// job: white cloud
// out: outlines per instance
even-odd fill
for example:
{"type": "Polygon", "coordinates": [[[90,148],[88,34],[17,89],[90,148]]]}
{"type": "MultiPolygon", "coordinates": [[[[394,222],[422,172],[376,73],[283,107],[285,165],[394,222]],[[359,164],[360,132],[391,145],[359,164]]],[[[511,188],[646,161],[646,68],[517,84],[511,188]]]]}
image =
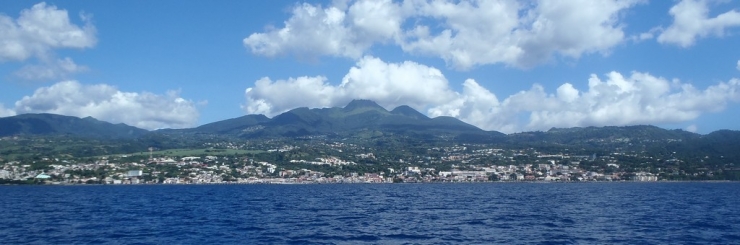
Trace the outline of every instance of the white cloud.
{"type": "Polygon", "coordinates": [[[253,114],[264,114],[269,116],[273,116],[293,108],[306,106],[309,107],[329,107],[335,104],[335,98],[338,93],[336,92],[337,88],[326,83],[326,78],[322,77],[307,77],[291,78],[287,80],[281,80],[273,81],[269,78],[265,77],[255,82],[254,87],[246,88],[247,103],[241,107],[248,113],[253,114]]]}
{"type": "Polygon", "coordinates": [[[1,102],[0,105],[0,117],[5,117],[12,116],[16,115],[15,111],[14,111],[10,109],[5,108],[3,104],[1,102]]]}
{"type": "Polygon", "coordinates": [[[77,65],[71,58],[67,57],[66,58],[54,60],[37,65],[26,65],[19,70],[14,72],[15,76],[25,80],[51,80],[68,79],[71,75],[90,70],[85,66],[77,65]]]}
{"type": "MultiPolygon", "coordinates": [[[[581,92],[568,83],[561,85],[554,94],[548,94],[542,86],[535,85],[529,90],[520,92],[510,96],[502,101],[489,100],[483,107],[471,104],[457,107],[461,109],[473,106],[480,108],[475,110],[486,116],[473,116],[476,111],[467,115],[435,110],[433,115],[451,115],[485,129],[492,129],[504,132],[512,132],[532,130],[546,130],[553,127],[597,126],[647,124],[657,124],[681,122],[695,119],[704,113],[722,111],[728,102],[740,102],[740,80],[735,79],[712,86],[704,90],[698,90],[690,84],[685,84],[676,80],[672,81],[645,73],[634,72],[629,78],[617,72],[610,72],[604,81],[592,74],[588,82],[588,90],[581,92]],[[523,116],[526,120],[518,121],[518,116],[523,116]]],[[[463,95],[470,93],[464,90],[463,95]]]]}
{"type": "Polygon", "coordinates": [[[273,81],[269,78],[263,78],[255,82],[254,86],[246,89],[247,103],[241,107],[248,113],[257,113],[272,116],[297,107],[322,107],[343,106],[353,99],[370,99],[388,108],[404,105],[408,105],[417,108],[422,108],[429,103],[443,103],[454,97],[454,93],[449,89],[447,80],[438,69],[407,61],[399,64],[387,63],[374,57],[366,56],[357,62],[356,66],[351,68],[340,85],[334,86],[328,83],[325,77],[302,77],[273,81]]]}
{"type": "Polygon", "coordinates": [[[653,28],[652,28],[648,31],[640,34],[631,36],[631,40],[635,42],[639,42],[652,39],[656,37],[654,36],[664,31],[662,27],[655,27],[653,28]]]}
{"type": "Polygon", "coordinates": [[[430,104],[427,110],[427,114],[432,117],[443,116],[450,116],[455,117],[478,127],[488,130],[495,130],[503,132],[514,132],[519,130],[518,123],[515,118],[516,116],[514,112],[502,107],[501,103],[495,94],[480,85],[475,81],[471,79],[467,79],[463,84],[463,91],[454,99],[446,103],[430,104]]]}
{"type": "Polygon", "coordinates": [[[97,119],[115,123],[122,123],[146,129],[169,128],[180,128],[194,126],[198,119],[199,114],[194,102],[180,98],[178,91],[169,91],[163,95],[146,92],[139,93],[119,91],[116,87],[104,84],[84,85],[74,81],[63,81],[48,87],[43,87],[36,90],[33,95],[24,97],[15,103],[14,113],[50,113],[82,117],[92,116],[97,119]]]}
{"type": "Polygon", "coordinates": [[[507,133],[534,130],[545,130],[555,127],[593,126],[678,123],[695,119],[705,113],[722,111],[729,102],[740,102],[740,80],[734,79],[711,86],[703,90],[698,89],[689,84],[654,76],[647,73],[633,72],[629,77],[617,72],[609,72],[604,79],[594,74],[589,77],[586,90],[578,90],[572,83],[564,83],[553,93],[548,93],[542,86],[535,84],[531,89],[513,94],[502,100],[492,92],[471,79],[464,81],[462,92],[453,91],[442,73],[437,69],[412,62],[388,63],[373,57],[364,57],[347,74],[340,85],[332,85],[323,77],[305,77],[273,81],[268,78],[259,79],[253,87],[246,89],[246,104],[242,106],[247,113],[258,113],[272,116],[297,107],[309,107],[313,108],[345,106],[351,99],[370,99],[389,109],[406,104],[431,116],[452,116],[487,130],[495,130],[507,133]]]}
{"type": "Polygon", "coordinates": [[[683,0],[668,10],[674,19],[673,23],[660,34],[657,39],[659,43],[665,43],[674,44],[683,47],[688,47],[693,45],[698,38],[704,38],[710,36],[723,36],[727,28],[740,26],[740,12],[733,10],[720,14],[712,18],[709,17],[708,1],[704,0],[683,0]]]}
{"type": "Polygon", "coordinates": [[[584,54],[597,53],[607,54],[610,49],[625,40],[619,14],[637,3],[632,0],[537,1],[532,4],[523,4],[513,1],[433,1],[411,0],[395,3],[389,0],[379,1],[361,1],[351,2],[339,2],[330,7],[324,8],[319,5],[304,4],[294,6],[292,15],[281,28],[270,28],[263,33],[255,33],[244,39],[244,44],[255,54],[271,57],[286,54],[312,58],[323,55],[360,59],[375,44],[392,43],[401,47],[405,52],[440,57],[452,67],[464,70],[480,65],[501,63],[519,67],[530,67],[558,56],[577,58],[584,54]]]}
{"type": "Polygon", "coordinates": [[[457,3],[446,1],[436,1],[432,2],[422,1],[408,1],[405,8],[411,10],[413,16],[433,18],[433,22],[426,25],[423,21],[405,32],[405,38],[401,44],[404,51],[417,54],[437,56],[445,60],[450,66],[462,69],[467,69],[479,64],[502,63],[513,64],[527,52],[517,45],[518,39],[516,31],[520,25],[520,17],[518,11],[523,8],[517,2],[491,1],[479,2],[461,1],[457,3]],[[432,31],[436,28],[442,30],[432,31]]]}
{"type": "Polygon", "coordinates": [[[684,129],[689,132],[696,133],[698,131],[698,127],[694,124],[688,126],[684,129]]]}
{"type": "Polygon", "coordinates": [[[736,69],[740,70],[740,60],[738,60],[737,64],[736,69]]]}
{"type": "Polygon", "coordinates": [[[85,25],[80,26],[71,22],[67,11],[42,2],[35,5],[29,9],[22,10],[18,18],[14,19],[0,12],[0,61],[24,61],[34,58],[39,62],[35,64],[28,64],[13,73],[15,77],[26,80],[50,80],[67,79],[73,74],[86,71],[87,67],[75,64],[71,58],[56,59],[53,50],[65,48],[85,49],[93,47],[96,43],[96,28],[89,22],[90,18],[86,16],[80,16],[85,25]]]}
{"type": "Polygon", "coordinates": [[[467,69],[477,65],[502,63],[519,67],[530,67],[551,59],[555,55],[578,58],[583,54],[594,53],[608,53],[610,48],[624,41],[624,34],[619,23],[619,13],[634,5],[637,1],[537,1],[534,6],[508,1],[462,1],[457,3],[438,1],[421,3],[416,6],[416,12],[421,16],[428,16],[441,20],[445,29],[436,34],[431,34],[427,26],[419,25],[407,34],[409,38],[402,46],[407,51],[440,56],[449,64],[458,69],[467,69]]]}
{"type": "Polygon", "coordinates": [[[674,123],[695,119],[705,112],[714,112],[723,110],[727,103],[740,101],[740,80],[734,79],[726,83],[720,83],[703,90],[698,90],[691,85],[682,83],[677,80],[671,81],[645,73],[634,72],[630,77],[624,77],[621,73],[612,72],[607,75],[607,80],[603,81],[595,75],[590,77],[587,91],[580,92],[581,96],[574,100],[558,95],[547,95],[540,89],[535,88],[531,90],[511,96],[502,103],[505,107],[510,108],[525,102],[530,102],[531,107],[518,108],[518,111],[530,113],[529,121],[524,129],[538,129],[543,130],[554,127],[593,126],[674,123]],[[531,103],[537,101],[541,103],[531,103]]]}
{"type": "Polygon", "coordinates": [[[71,23],[66,10],[61,10],[54,6],[42,2],[33,6],[32,8],[21,11],[20,16],[15,20],[6,15],[0,14],[0,61],[7,60],[23,61],[33,56],[42,57],[48,56],[51,49],[60,48],[90,48],[96,44],[96,30],[92,24],[84,18],[86,20],[84,26],[79,26],[71,23]]]}
{"type": "Polygon", "coordinates": [[[244,45],[249,47],[253,53],[268,56],[275,56],[289,53],[310,58],[321,55],[329,55],[343,57],[360,58],[366,50],[376,42],[382,42],[396,35],[399,31],[401,19],[398,6],[388,0],[380,1],[359,1],[354,3],[347,9],[343,9],[344,6],[323,8],[319,5],[312,5],[307,3],[296,5],[293,9],[291,18],[285,22],[283,28],[269,30],[265,33],[254,33],[243,40],[244,45]]]}

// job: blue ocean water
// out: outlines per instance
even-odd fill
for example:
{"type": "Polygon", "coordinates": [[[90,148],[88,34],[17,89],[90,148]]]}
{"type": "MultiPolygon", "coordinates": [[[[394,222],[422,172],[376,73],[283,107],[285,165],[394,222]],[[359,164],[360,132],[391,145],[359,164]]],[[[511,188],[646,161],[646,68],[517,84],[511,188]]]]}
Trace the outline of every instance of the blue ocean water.
{"type": "Polygon", "coordinates": [[[353,244],[484,244],[499,243],[534,244],[740,244],[740,183],[695,183],[578,183],[556,184],[520,183],[440,184],[258,185],[161,185],[139,186],[0,186],[0,244],[81,244],[93,243],[132,244],[353,244]]]}

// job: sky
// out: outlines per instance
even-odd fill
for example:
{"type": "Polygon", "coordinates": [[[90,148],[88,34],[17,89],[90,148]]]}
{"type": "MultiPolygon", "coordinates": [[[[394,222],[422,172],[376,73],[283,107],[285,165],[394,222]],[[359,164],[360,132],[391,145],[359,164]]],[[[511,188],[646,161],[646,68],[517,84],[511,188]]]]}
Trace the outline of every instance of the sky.
{"type": "Polygon", "coordinates": [[[452,116],[483,129],[510,133],[567,127],[651,125],[705,134],[720,129],[740,130],[740,24],[740,1],[704,0],[658,1],[625,0],[513,1],[382,0],[368,1],[173,1],[27,1],[7,1],[0,5],[0,117],[29,113],[52,113],[122,123],[146,129],[186,128],[249,114],[262,114],[271,117],[298,107],[342,107],[354,99],[370,99],[389,110],[406,104],[431,117],[452,116]]]}

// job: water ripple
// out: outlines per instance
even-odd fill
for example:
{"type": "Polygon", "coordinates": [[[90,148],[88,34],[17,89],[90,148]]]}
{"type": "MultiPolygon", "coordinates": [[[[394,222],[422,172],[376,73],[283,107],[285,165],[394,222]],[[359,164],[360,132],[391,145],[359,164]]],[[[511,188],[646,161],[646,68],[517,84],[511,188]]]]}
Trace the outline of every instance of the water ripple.
{"type": "Polygon", "coordinates": [[[664,243],[727,244],[738,243],[740,236],[740,183],[647,183],[519,184],[490,183],[486,184],[283,185],[163,186],[2,186],[0,202],[0,240],[4,244],[84,244],[92,243],[127,244],[205,243],[310,244],[488,244],[492,243],[539,244],[659,244],[664,243]]]}

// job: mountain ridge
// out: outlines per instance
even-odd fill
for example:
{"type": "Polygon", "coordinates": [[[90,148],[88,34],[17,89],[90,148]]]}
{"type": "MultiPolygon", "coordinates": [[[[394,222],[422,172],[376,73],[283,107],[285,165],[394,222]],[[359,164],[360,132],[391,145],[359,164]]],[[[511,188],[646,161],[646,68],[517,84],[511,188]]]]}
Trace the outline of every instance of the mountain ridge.
{"type": "Polygon", "coordinates": [[[431,118],[406,105],[399,106],[390,111],[370,100],[353,100],[344,107],[320,108],[298,107],[270,118],[260,114],[252,114],[205,124],[193,128],[175,129],[163,129],[150,131],[121,123],[115,124],[88,117],[81,118],[47,113],[25,114],[0,118],[0,137],[16,135],[68,135],[84,137],[135,138],[150,133],[179,134],[200,134],[231,135],[250,138],[257,137],[292,137],[313,135],[340,134],[350,135],[355,131],[367,130],[381,132],[425,134],[445,134],[453,136],[468,135],[481,136],[483,140],[506,136],[510,141],[533,140],[561,143],[565,144],[585,138],[596,139],[609,139],[622,138],[647,139],[651,138],[685,140],[689,140],[699,137],[719,137],[716,135],[729,135],[720,138],[740,137],[739,131],[731,130],[720,130],[704,135],[693,133],[678,129],[671,130],[649,125],[555,128],[545,131],[536,131],[505,134],[495,131],[486,131],[452,117],[443,116],[431,118]]]}
{"type": "Polygon", "coordinates": [[[148,133],[150,131],[121,123],[115,124],[103,121],[90,117],[81,118],[47,113],[29,113],[8,117],[0,118],[0,137],[18,135],[67,135],[83,137],[102,138],[114,138],[118,139],[131,138],[137,138],[148,133]]]}
{"type": "Polygon", "coordinates": [[[268,120],[251,126],[263,126],[259,132],[240,132],[231,131],[227,133],[237,133],[244,137],[257,136],[264,137],[271,136],[275,137],[286,136],[290,137],[323,134],[337,134],[350,135],[353,131],[364,130],[400,133],[437,133],[457,135],[463,132],[468,133],[474,132],[488,135],[488,132],[454,118],[446,119],[430,119],[412,108],[402,106],[390,111],[370,100],[353,100],[344,107],[322,108],[316,108],[310,109],[306,107],[296,108],[280,114],[268,120]]]}

